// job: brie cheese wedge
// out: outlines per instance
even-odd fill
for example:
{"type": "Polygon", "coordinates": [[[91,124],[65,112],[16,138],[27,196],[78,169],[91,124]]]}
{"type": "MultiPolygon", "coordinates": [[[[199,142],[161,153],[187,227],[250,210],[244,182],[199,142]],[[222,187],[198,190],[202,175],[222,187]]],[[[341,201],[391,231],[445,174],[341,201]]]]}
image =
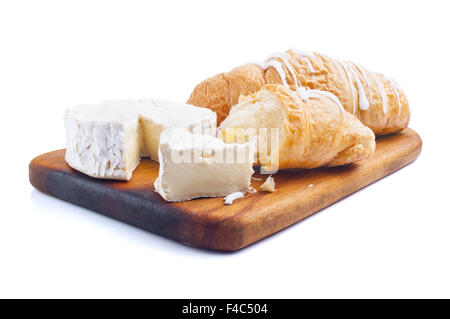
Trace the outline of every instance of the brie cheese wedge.
{"type": "Polygon", "coordinates": [[[201,197],[222,197],[235,192],[247,192],[250,186],[253,170],[254,148],[251,143],[237,144],[228,144],[217,138],[209,135],[193,134],[183,129],[166,129],[161,135],[159,146],[159,155],[160,163],[159,174],[154,184],[155,190],[167,201],[176,202],[201,197]]]}
{"type": "Polygon", "coordinates": [[[65,115],[66,139],[66,151],[65,160],[73,168],[92,177],[100,178],[129,180],[134,170],[139,163],[141,156],[148,156],[152,159],[158,161],[158,148],[160,135],[163,130],[170,127],[183,128],[191,132],[212,135],[216,135],[216,114],[208,109],[161,100],[127,100],[123,101],[111,101],[96,105],[83,105],[68,109],[65,115]]]}

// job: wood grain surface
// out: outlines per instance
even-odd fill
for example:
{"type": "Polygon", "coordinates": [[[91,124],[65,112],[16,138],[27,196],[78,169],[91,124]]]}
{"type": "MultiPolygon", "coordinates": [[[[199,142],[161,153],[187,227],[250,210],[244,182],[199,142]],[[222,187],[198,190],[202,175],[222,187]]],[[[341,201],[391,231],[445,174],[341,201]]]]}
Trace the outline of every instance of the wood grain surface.
{"type": "MultiPolygon", "coordinates": [[[[232,205],[224,205],[224,198],[207,198],[175,203],[167,203],[154,190],[153,183],[158,173],[158,163],[144,159],[135,171],[132,178],[129,182],[94,179],[72,169],[64,161],[65,150],[59,150],[40,155],[32,160],[29,166],[29,175],[31,184],[42,192],[152,232],[168,237],[189,245],[213,250],[237,250],[279,231],[305,218],[327,206],[392,173],[415,160],[420,153],[422,142],[418,134],[409,128],[399,133],[377,138],[377,147],[374,157],[358,164],[334,168],[322,168],[310,170],[283,170],[274,175],[277,191],[273,193],[258,192],[254,194],[247,193],[244,198],[236,200],[232,205]]],[[[254,177],[263,179],[262,181],[252,180],[252,185],[258,190],[266,175],[255,174],[254,177]]]]}

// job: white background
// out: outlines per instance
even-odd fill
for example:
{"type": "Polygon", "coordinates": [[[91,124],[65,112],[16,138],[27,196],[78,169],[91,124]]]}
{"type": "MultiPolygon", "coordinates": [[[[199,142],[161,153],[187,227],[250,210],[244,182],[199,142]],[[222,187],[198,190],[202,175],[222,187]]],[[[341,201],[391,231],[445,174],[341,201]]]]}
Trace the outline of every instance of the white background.
{"type": "Polygon", "coordinates": [[[0,259],[0,297],[225,297],[450,297],[450,219],[448,177],[450,107],[449,88],[449,9],[446,1],[229,1],[91,1],[6,1],[0,3],[0,104],[1,108],[0,259]],[[412,109],[411,127],[422,135],[424,144],[422,153],[416,162],[280,233],[236,253],[217,253],[194,249],[47,196],[33,189],[28,180],[28,163],[36,155],[65,146],[63,116],[65,108],[84,103],[93,103],[114,99],[158,97],[184,102],[196,84],[205,78],[252,60],[262,60],[271,53],[292,47],[326,53],[333,57],[352,60],[396,79],[407,93],[412,109]]]}

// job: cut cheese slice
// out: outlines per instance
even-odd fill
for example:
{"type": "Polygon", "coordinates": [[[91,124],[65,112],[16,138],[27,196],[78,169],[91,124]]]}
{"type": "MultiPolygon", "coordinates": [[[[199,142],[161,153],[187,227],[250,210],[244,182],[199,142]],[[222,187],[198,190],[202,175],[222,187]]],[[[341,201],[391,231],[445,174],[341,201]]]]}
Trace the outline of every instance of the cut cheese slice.
{"type": "Polygon", "coordinates": [[[182,129],[166,129],[161,135],[159,149],[160,166],[159,175],[154,184],[156,190],[165,200],[173,202],[187,200],[200,197],[222,197],[238,191],[245,193],[249,189],[253,170],[252,166],[254,155],[254,149],[250,143],[238,144],[226,144],[220,139],[208,135],[194,134],[182,129]]]}
{"type": "Polygon", "coordinates": [[[92,177],[101,178],[129,180],[134,170],[138,164],[141,156],[148,156],[154,160],[158,161],[158,148],[160,135],[163,130],[170,127],[176,127],[185,129],[191,132],[212,135],[216,135],[216,115],[213,111],[203,108],[161,100],[128,100],[106,102],[96,105],[83,105],[68,109],[65,115],[66,139],[66,162],[73,168],[92,177]]]}

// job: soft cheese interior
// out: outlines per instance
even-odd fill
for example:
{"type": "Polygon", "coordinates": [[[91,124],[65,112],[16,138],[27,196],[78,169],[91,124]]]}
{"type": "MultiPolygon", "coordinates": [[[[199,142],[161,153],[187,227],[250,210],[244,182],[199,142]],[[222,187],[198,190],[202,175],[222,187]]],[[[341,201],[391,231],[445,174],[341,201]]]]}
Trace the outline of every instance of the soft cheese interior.
{"type": "Polygon", "coordinates": [[[160,162],[159,175],[155,183],[155,189],[166,201],[181,201],[201,197],[214,197],[225,196],[231,193],[239,191],[245,193],[249,189],[253,172],[254,149],[250,143],[238,144],[226,144],[220,139],[208,135],[194,134],[182,129],[167,129],[161,135],[159,153],[160,162]]]}
{"type": "Polygon", "coordinates": [[[149,156],[154,160],[158,161],[158,149],[161,132],[170,127],[182,128],[190,132],[211,135],[216,135],[216,115],[212,110],[161,100],[128,100],[124,101],[111,101],[96,105],[83,105],[68,109],[65,115],[66,139],[66,162],[73,168],[93,177],[101,178],[129,180],[134,170],[138,164],[141,156],[149,156]]]}

